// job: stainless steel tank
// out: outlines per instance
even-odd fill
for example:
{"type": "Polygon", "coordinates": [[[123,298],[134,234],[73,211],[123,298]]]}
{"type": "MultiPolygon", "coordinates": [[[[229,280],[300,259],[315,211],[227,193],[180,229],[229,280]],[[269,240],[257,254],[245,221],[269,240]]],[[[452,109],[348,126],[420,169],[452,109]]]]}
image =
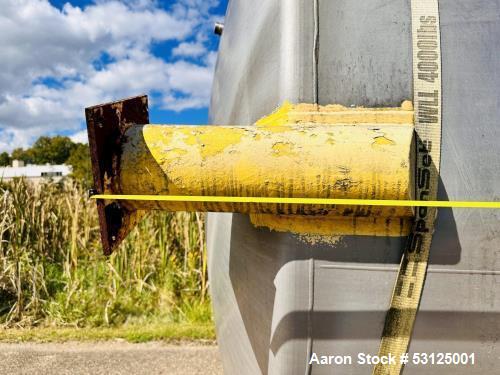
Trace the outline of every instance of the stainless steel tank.
{"type": "MultiPolygon", "coordinates": [[[[352,365],[348,366],[308,365],[309,355],[351,355],[354,359],[359,352],[376,354],[405,238],[347,236],[326,242],[311,243],[296,235],[255,228],[247,216],[238,214],[210,214],[208,220],[209,274],[218,341],[226,374],[371,374],[371,366],[352,365]]],[[[211,122],[219,124],[250,124],[277,108],[283,101],[370,106],[396,106],[406,99],[412,99],[411,28],[409,1],[362,0],[231,0],[227,10],[214,81],[211,108],[211,122]]],[[[409,352],[456,352],[475,353],[477,364],[466,366],[407,366],[404,374],[491,374],[498,373],[500,325],[500,211],[475,209],[439,209],[431,253],[429,270],[409,352]]],[[[500,0],[440,0],[443,98],[443,128],[441,174],[438,199],[446,200],[500,200],[500,184],[500,0]]]]}

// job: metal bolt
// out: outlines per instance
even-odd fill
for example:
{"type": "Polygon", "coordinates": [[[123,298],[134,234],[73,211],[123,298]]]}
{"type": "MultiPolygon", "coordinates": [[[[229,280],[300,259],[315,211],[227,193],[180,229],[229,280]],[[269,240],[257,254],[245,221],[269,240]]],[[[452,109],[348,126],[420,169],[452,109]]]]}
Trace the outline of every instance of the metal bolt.
{"type": "Polygon", "coordinates": [[[114,243],[116,240],[116,236],[113,235],[111,238],[111,239],[114,243]]]}
{"type": "Polygon", "coordinates": [[[224,28],[224,24],[219,22],[215,22],[214,29],[214,33],[219,36],[222,35],[224,28]]]}

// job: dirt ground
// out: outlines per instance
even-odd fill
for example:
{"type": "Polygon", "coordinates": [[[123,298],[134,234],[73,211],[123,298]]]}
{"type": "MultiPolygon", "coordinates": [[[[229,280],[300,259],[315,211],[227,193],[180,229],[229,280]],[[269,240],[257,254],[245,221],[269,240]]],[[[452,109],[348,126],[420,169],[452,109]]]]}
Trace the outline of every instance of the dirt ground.
{"type": "Polygon", "coordinates": [[[155,342],[138,344],[116,341],[85,343],[70,342],[66,343],[0,343],[0,374],[70,374],[74,375],[85,374],[99,375],[104,374],[151,374],[186,375],[205,374],[209,375],[222,374],[222,369],[216,345],[204,345],[192,343],[185,343],[177,345],[155,342]]]}

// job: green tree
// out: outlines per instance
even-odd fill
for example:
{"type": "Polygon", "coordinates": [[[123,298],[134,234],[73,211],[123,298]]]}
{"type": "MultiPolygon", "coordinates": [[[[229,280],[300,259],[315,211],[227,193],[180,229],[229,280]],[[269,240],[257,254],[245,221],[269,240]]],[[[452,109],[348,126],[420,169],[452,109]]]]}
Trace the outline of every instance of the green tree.
{"type": "Polygon", "coordinates": [[[12,160],[20,160],[25,162],[25,164],[32,163],[33,163],[33,156],[32,151],[31,149],[25,150],[22,148],[17,148],[12,151],[12,152],[11,156],[12,160]]]}
{"type": "Polygon", "coordinates": [[[64,164],[70,155],[72,150],[75,146],[75,145],[70,138],[63,136],[48,137],[44,136],[38,139],[32,146],[31,150],[33,157],[33,162],[36,164],[43,164],[47,163],[54,164],[64,164]]]}
{"type": "Polygon", "coordinates": [[[7,152],[4,152],[0,153],[0,166],[9,166],[11,163],[11,159],[8,153],[7,152]]]}
{"type": "Polygon", "coordinates": [[[70,155],[65,164],[72,165],[72,172],[71,176],[82,183],[86,187],[91,187],[92,183],[92,172],[91,165],[89,148],[87,144],[76,143],[71,151],[70,155]]]}

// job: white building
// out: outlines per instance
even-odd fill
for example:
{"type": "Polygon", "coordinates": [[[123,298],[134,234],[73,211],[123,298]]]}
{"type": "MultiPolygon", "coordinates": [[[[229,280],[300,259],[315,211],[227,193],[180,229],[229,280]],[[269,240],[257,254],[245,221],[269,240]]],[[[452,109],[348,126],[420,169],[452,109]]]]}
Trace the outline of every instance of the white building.
{"type": "Polygon", "coordinates": [[[44,165],[31,165],[33,164],[24,165],[24,162],[19,160],[13,160],[12,166],[6,167],[0,167],[0,180],[6,181],[18,177],[23,177],[34,182],[38,182],[44,179],[51,179],[55,181],[59,181],[62,178],[69,175],[72,171],[71,166],[65,165],[52,165],[48,164],[44,165]]]}

